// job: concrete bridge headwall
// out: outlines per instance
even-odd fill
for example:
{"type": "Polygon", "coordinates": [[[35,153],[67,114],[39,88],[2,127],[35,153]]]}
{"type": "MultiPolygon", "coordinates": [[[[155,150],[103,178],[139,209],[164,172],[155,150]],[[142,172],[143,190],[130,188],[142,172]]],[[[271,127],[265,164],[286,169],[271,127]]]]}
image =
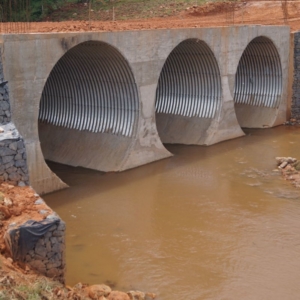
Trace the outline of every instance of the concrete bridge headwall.
{"type": "Polygon", "coordinates": [[[108,32],[1,35],[1,43],[4,77],[9,83],[12,119],[25,141],[27,153],[27,160],[31,185],[40,193],[49,192],[66,186],[46,165],[44,158],[62,163],[105,171],[120,171],[171,156],[162,143],[176,143],[208,145],[244,135],[241,127],[272,127],[283,123],[286,118],[289,55],[289,26],[237,26],[230,27],[108,32]]]}

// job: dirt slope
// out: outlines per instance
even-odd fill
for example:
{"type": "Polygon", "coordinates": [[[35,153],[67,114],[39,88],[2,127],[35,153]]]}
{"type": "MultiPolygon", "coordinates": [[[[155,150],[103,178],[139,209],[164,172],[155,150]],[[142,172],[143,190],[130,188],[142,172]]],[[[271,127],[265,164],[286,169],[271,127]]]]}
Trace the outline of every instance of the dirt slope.
{"type": "Polygon", "coordinates": [[[27,26],[17,25],[13,26],[6,24],[2,24],[1,31],[4,32],[75,32],[86,31],[112,31],[135,30],[161,29],[170,28],[185,28],[206,27],[251,24],[276,25],[290,25],[292,31],[300,29],[300,1],[292,1],[286,2],[286,6],[282,5],[282,1],[244,1],[233,4],[232,2],[214,3],[209,3],[203,6],[194,6],[187,9],[176,16],[171,17],[135,20],[118,21],[114,22],[110,21],[76,21],[54,22],[45,22],[31,23],[27,26]]]}

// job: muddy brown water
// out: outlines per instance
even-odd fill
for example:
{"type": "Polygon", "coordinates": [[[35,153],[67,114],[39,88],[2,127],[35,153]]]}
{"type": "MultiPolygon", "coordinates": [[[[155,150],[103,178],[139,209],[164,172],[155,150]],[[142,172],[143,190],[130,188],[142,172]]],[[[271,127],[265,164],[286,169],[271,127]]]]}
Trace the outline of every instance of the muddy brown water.
{"type": "Polygon", "coordinates": [[[174,157],[120,173],[105,173],[50,163],[51,167],[71,188],[44,196],[44,200],[67,222],[67,283],[72,285],[78,282],[91,283],[108,283],[116,289],[127,291],[133,289],[157,293],[160,300],[242,299],[247,300],[291,300],[300,299],[300,190],[283,180],[278,172],[274,172],[276,156],[293,156],[300,159],[300,128],[281,126],[273,129],[247,130],[247,136],[208,147],[176,145],[167,145],[174,157]]]}

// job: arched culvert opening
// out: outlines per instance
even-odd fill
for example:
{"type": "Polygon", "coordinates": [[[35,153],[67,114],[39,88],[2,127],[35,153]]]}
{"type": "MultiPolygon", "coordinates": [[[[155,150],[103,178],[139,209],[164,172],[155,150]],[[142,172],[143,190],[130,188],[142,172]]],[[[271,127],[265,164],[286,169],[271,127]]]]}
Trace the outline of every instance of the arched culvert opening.
{"type": "Polygon", "coordinates": [[[159,78],[156,94],[156,119],[158,132],[161,138],[164,143],[204,144],[207,137],[207,131],[218,110],[221,103],[221,80],[220,73],[217,61],[212,51],[205,42],[197,39],[189,39],[180,43],[169,55],[164,65],[159,78]]]}
{"type": "Polygon", "coordinates": [[[248,128],[260,128],[272,126],[276,117],[278,108],[280,104],[282,92],[282,72],[280,58],[279,54],[274,44],[270,39],[261,36],[254,39],[249,43],[242,56],[239,62],[235,78],[234,100],[235,104],[235,109],[238,121],[241,127],[248,128]]]}
{"type": "Polygon", "coordinates": [[[119,169],[135,134],[137,124],[139,105],[138,91],[133,74],[128,63],[118,50],[103,42],[92,41],[79,44],[71,49],[56,63],[47,80],[42,95],[39,113],[39,135],[44,156],[48,160],[75,166],[81,166],[106,171],[115,171],[119,169]]]}

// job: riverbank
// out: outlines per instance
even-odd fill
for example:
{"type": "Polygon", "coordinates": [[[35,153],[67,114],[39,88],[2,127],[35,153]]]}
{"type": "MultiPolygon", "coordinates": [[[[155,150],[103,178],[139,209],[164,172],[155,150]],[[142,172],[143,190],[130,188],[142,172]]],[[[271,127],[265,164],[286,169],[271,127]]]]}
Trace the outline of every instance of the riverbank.
{"type": "MultiPolygon", "coordinates": [[[[126,293],[118,291],[112,291],[110,287],[102,284],[92,285],[79,283],[72,287],[67,286],[63,284],[64,280],[64,249],[62,249],[60,254],[59,249],[64,248],[64,232],[59,231],[61,224],[56,226],[55,230],[50,230],[44,235],[42,240],[39,239],[34,248],[28,252],[34,252],[30,255],[25,255],[25,259],[13,260],[14,254],[22,251],[19,249],[13,249],[13,241],[8,240],[7,236],[11,229],[33,221],[37,224],[43,224],[55,214],[31,187],[25,186],[17,186],[7,182],[1,182],[0,187],[0,299],[74,299],[129,300],[147,300],[154,299],[156,295],[151,293],[145,293],[138,291],[130,291],[126,293]],[[56,253],[54,253],[54,249],[58,249],[56,253]],[[40,275],[44,273],[48,277],[40,275]],[[47,268],[49,265],[51,269],[47,268]],[[45,251],[49,248],[48,252],[45,251]]],[[[20,237],[18,231],[17,242],[20,248],[20,237]]],[[[30,237],[27,236],[26,244],[30,243],[30,237]]]]}
{"type": "Polygon", "coordinates": [[[278,165],[278,169],[280,169],[284,179],[290,181],[296,188],[300,188],[300,161],[295,158],[289,157],[276,157],[277,165],[278,165]]]}

